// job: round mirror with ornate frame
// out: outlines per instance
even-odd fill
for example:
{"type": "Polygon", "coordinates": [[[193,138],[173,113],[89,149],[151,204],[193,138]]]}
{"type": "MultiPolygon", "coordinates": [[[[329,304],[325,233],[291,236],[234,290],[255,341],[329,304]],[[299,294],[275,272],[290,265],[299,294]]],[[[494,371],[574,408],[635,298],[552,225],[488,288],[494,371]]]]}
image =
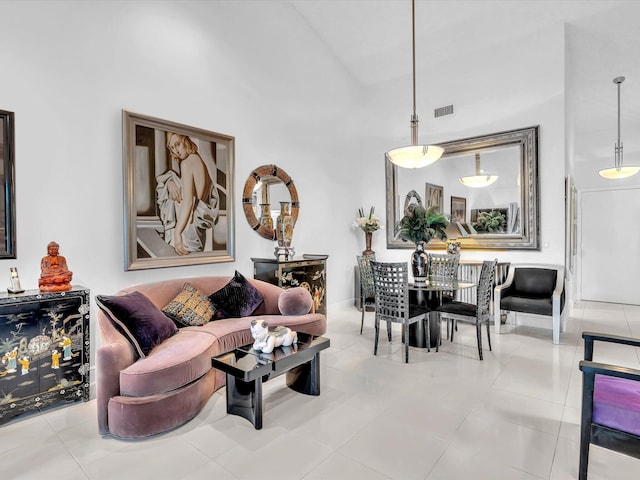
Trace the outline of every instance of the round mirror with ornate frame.
{"type": "Polygon", "coordinates": [[[253,170],[245,182],[242,199],[244,213],[250,227],[263,237],[270,240],[276,240],[274,227],[275,219],[269,220],[271,213],[275,211],[270,208],[272,204],[279,206],[279,201],[291,201],[291,214],[295,223],[298,217],[299,209],[299,202],[297,190],[291,177],[282,169],[274,165],[263,165],[253,170]],[[288,194],[288,198],[277,198],[280,189],[288,194]],[[265,220],[264,215],[268,215],[265,220]]]}

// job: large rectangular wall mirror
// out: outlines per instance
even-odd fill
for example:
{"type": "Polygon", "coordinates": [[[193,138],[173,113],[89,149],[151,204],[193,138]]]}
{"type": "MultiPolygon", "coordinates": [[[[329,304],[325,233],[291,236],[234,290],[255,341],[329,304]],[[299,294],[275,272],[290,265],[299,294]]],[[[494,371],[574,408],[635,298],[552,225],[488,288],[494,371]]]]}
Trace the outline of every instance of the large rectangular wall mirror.
{"type": "MultiPolygon", "coordinates": [[[[397,239],[395,226],[402,217],[407,206],[413,202],[418,202],[427,207],[434,204],[433,196],[434,186],[438,186],[438,193],[441,199],[438,204],[444,213],[451,216],[451,223],[447,231],[449,239],[457,239],[463,248],[476,249],[516,249],[539,250],[538,145],[538,134],[539,126],[531,127],[437,144],[445,149],[443,156],[436,163],[421,169],[398,168],[386,159],[386,179],[387,249],[415,248],[413,244],[397,239]],[[490,185],[480,188],[469,187],[459,181],[460,177],[473,176],[478,173],[485,175],[497,175],[498,179],[490,185]]],[[[428,248],[445,248],[445,242],[434,239],[429,243],[428,248]]]]}
{"type": "Polygon", "coordinates": [[[0,258],[16,258],[15,212],[14,169],[14,112],[0,110],[0,186],[2,190],[0,197],[0,258]]]}

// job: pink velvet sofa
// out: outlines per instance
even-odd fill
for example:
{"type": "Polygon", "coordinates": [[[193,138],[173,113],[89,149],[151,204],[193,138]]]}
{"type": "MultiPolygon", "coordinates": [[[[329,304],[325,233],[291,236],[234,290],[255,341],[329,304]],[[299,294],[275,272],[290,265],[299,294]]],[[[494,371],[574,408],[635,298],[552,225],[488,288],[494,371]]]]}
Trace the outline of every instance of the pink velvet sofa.
{"type": "MultiPolygon", "coordinates": [[[[213,393],[225,385],[225,374],[211,367],[211,357],[253,342],[249,323],[257,316],[268,321],[270,326],[285,325],[296,331],[322,336],[326,330],[326,316],[313,312],[313,302],[303,289],[298,288],[293,303],[291,294],[282,309],[291,315],[281,313],[283,289],[259,280],[247,279],[265,299],[249,317],[229,318],[212,321],[201,326],[184,327],[152,349],[144,358],[140,357],[133,346],[100,308],[97,313],[97,323],[99,328],[100,344],[96,351],[97,385],[97,410],[99,433],[124,438],[140,438],[167,431],[184,424],[197,415],[213,393]],[[304,305],[302,313],[299,305],[292,309],[295,303],[304,305]]],[[[161,309],[173,299],[187,282],[208,295],[224,287],[231,277],[208,276],[177,279],[131,286],[115,294],[122,295],[136,291],[140,292],[161,309]]]]}

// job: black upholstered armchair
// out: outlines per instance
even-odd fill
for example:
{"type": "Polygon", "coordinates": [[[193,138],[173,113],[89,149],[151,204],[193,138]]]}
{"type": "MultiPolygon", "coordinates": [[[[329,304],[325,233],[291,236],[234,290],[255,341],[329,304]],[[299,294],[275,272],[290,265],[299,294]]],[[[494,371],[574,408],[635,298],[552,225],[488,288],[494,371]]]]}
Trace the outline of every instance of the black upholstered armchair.
{"type": "Polygon", "coordinates": [[[507,311],[546,316],[552,317],[552,329],[553,343],[557,345],[560,341],[560,330],[564,330],[563,315],[565,299],[564,288],[564,267],[555,265],[519,265],[510,265],[506,281],[502,284],[495,287],[494,292],[494,317],[496,333],[500,333],[500,323],[501,311],[507,311]]]}

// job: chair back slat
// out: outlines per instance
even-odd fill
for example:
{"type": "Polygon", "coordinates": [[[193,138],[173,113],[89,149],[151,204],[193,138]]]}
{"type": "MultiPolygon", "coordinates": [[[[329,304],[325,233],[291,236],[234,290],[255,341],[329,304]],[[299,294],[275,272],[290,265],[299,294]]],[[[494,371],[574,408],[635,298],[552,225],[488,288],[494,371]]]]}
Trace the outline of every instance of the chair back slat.
{"type": "Polygon", "coordinates": [[[435,284],[446,285],[454,283],[457,280],[458,268],[460,258],[460,254],[428,254],[428,278],[430,284],[435,284]]]}
{"type": "Polygon", "coordinates": [[[371,264],[373,275],[376,304],[376,313],[382,321],[389,321],[399,323],[403,322],[409,317],[408,307],[409,303],[408,298],[408,268],[407,263],[385,263],[372,261],[371,264]]]}
{"type": "Polygon", "coordinates": [[[369,254],[367,255],[363,255],[357,256],[357,258],[359,269],[360,277],[361,295],[366,299],[374,297],[375,293],[374,289],[373,276],[370,261],[376,261],[375,254],[369,254]]]}
{"type": "Polygon", "coordinates": [[[492,298],[492,294],[495,281],[495,272],[497,263],[497,259],[490,261],[483,261],[477,288],[477,298],[476,302],[477,306],[477,317],[480,322],[488,321],[490,314],[490,307],[492,298]]]}

